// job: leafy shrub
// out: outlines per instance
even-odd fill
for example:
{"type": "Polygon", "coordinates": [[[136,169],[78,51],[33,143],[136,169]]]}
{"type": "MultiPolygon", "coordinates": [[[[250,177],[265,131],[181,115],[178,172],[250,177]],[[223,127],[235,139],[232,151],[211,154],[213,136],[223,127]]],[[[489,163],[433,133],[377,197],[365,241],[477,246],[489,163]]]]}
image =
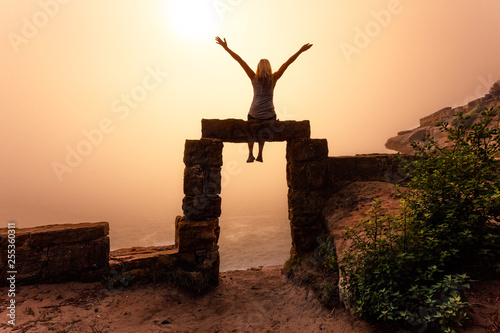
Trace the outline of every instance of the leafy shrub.
{"type": "Polygon", "coordinates": [[[441,124],[441,130],[446,132],[451,146],[444,148],[428,136],[423,143],[413,145],[416,152],[414,157],[404,159],[409,181],[406,188],[400,191],[401,201],[400,212],[390,215],[382,212],[380,201],[374,201],[368,219],[345,231],[347,238],[353,242],[340,264],[346,299],[357,313],[367,318],[384,321],[403,322],[421,328],[435,326],[446,332],[461,324],[466,315],[465,309],[468,304],[461,298],[461,291],[468,287],[468,276],[463,274],[464,268],[481,263],[489,269],[499,267],[500,173],[494,157],[500,150],[500,138],[498,129],[491,126],[495,113],[489,110],[483,112],[484,119],[471,126],[461,114],[456,115],[456,126],[452,127],[445,123],[441,124]]]}

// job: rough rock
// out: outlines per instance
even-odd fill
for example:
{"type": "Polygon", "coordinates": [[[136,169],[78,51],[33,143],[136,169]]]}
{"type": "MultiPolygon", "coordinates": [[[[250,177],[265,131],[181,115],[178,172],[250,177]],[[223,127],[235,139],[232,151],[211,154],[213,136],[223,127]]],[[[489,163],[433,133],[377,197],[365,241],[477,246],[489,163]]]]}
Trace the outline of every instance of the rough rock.
{"type": "Polygon", "coordinates": [[[218,218],[207,219],[202,221],[186,221],[184,217],[177,216],[175,223],[175,243],[178,247],[179,252],[183,253],[188,252],[195,252],[199,250],[211,250],[216,249],[220,231],[218,218]]]}
{"type": "MultiPolygon", "coordinates": [[[[87,281],[100,279],[109,269],[108,263],[109,257],[109,225],[106,221],[96,223],[62,224],[16,229],[16,260],[15,264],[16,276],[16,281],[21,284],[40,282],[55,282],[73,280],[87,281]]],[[[7,265],[7,235],[8,229],[0,229],[1,266],[0,278],[3,284],[8,270],[12,270],[7,265]]]]}
{"type": "Polygon", "coordinates": [[[313,215],[320,214],[323,208],[325,201],[326,193],[321,191],[317,191],[299,190],[289,189],[288,194],[289,216],[291,219],[295,216],[308,216],[313,215]]]}
{"type": "Polygon", "coordinates": [[[186,252],[179,252],[177,246],[171,245],[172,246],[150,247],[137,247],[115,250],[110,253],[110,281],[116,280],[119,281],[127,280],[128,282],[147,281],[168,281],[186,287],[184,284],[189,283],[195,279],[202,283],[197,287],[210,289],[218,283],[219,264],[220,262],[218,250],[216,249],[210,251],[205,250],[186,252]]]}
{"type": "Polygon", "coordinates": [[[293,248],[294,252],[298,254],[302,254],[313,251],[317,246],[317,238],[324,232],[323,228],[319,226],[307,227],[300,227],[292,226],[292,240],[293,248]]]}
{"type": "Polygon", "coordinates": [[[217,195],[208,196],[188,196],[186,195],[183,200],[182,208],[185,216],[187,220],[196,221],[203,220],[209,218],[215,218],[221,216],[221,197],[217,195]]]}
{"type": "Polygon", "coordinates": [[[325,205],[323,213],[328,231],[335,241],[334,243],[338,257],[342,257],[342,251],[347,250],[350,245],[345,238],[344,230],[355,225],[363,218],[367,218],[366,214],[370,210],[370,206],[374,199],[380,199],[382,204],[382,209],[388,212],[393,211],[399,207],[399,201],[396,197],[396,192],[393,184],[387,182],[373,181],[368,181],[364,182],[353,182],[332,196],[325,205]]]}
{"type": "Polygon", "coordinates": [[[287,162],[287,183],[289,187],[298,190],[319,190],[328,187],[329,181],[329,165],[327,158],[320,161],[303,161],[287,162]]]}
{"type": "Polygon", "coordinates": [[[286,154],[287,161],[314,161],[326,159],[328,156],[328,144],[326,139],[295,139],[291,140],[287,143],[286,154]]]}
{"type": "Polygon", "coordinates": [[[495,82],[490,89],[490,94],[493,96],[500,96],[500,80],[499,80],[495,82]]]}
{"type": "MultiPolygon", "coordinates": [[[[367,214],[374,199],[380,199],[383,211],[387,213],[396,212],[399,206],[399,199],[396,198],[396,191],[393,184],[386,182],[372,181],[364,182],[360,181],[351,183],[333,195],[325,205],[323,212],[327,230],[333,240],[333,242],[338,260],[341,261],[344,255],[344,252],[349,250],[352,242],[345,237],[345,230],[350,227],[357,225],[361,219],[368,219],[367,214]]],[[[342,273],[343,272],[339,271],[340,282],[343,280],[342,273]]],[[[339,284],[340,292],[343,286],[339,284]]],[[[340,293],[342,301],[342,291],[340,293]]]]}
{"type": "Polygon", "coordinates": [[[395,154],[372,154],[370,155],[362,155],[338,157],[329,157],[330,181],[331,187],[336,190],[350,182],[359,181],[382,181],[392,183],[398,183],[404,180],[404,172],[400,169],[399,163],[395,154]]]}
{"type": "Polygon", "coordinates": [[[226,119],[222,120],[216,119],[202,119],[202,138],[218,139],[225,142],[238,142],[261,141],[284,141],[299,138],[310,138],[310,124],[308,120],[303,121],[253,120],[246,121],[239,119],[226,119]]]}
{"type": "MultiPolygon", "coordinates": [[[[435,139],[442,146],[448,146],[446,133],[441,132],[440,127],[437,125],[441,122],[453,123],[453,116],[460,112],[467,116],[471,116],[471,123],[479,121],[482,117],[480,111],[500,106],[500,81],[496,81],[490,89],[489,94],[470,102],[466,105],[454,108],[448,107],[442,109],[420,119],[420,126],[414,129],[405,131],[400,131],[397,136],[389,138],[385,144],[386,148],[394,150],[406,154],[412,154],[415,150],[410,146],[414,142],[420,142],[425,135],[429,135],[435,139]]],[[[499,124],[493,124],[495,127],[499,124]]]]}
{"type": "Polygon", "coordinates": [[[192,196],[207,195],[215,195],[220,194],[221,190],[221,167],[208,167],[199,165],[195,165],[190,167],[186,167],[184,173],[184,194],[192,196]]]}
{"type": "Polygon", "coordinates": [[[185,165],[189,167],[190,166],[200,165],[207,166],[218,167],[222,166],[222,154],[223,144],[220,140],[206,139],[202,139],[200,140],[186,140],[185,144],[184,161],[185,165]]]}

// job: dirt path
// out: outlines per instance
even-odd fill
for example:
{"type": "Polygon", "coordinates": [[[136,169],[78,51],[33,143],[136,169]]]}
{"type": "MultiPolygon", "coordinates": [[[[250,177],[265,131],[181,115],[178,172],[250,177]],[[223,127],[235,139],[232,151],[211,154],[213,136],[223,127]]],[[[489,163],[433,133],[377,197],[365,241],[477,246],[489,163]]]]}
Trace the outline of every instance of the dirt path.
{"type": "MultiPolygon", "coordinates": [[[[321,306],[312,294],[287,282],[281,274],[280,267],[275,266],[222,273],[220,286],[215,290],[201,297],[195,298],[165,286],[136,286],[123,290],[107,290],[98,283],[89,284],[73,283],[33,286],[23,286],[17,296],[16,323],[13,332],[142,332],[316,332],[373,332],[368,324],[354,320],[343,309],[337,309],[331,313],[321,306]]],[[[0,331],[9,331],[13,328],[7,325],[6,311],[0,314],[0,331]]],[[[6,304],[2,299],[2,311],[6,304]]],[[[6,294],[4,288],[0,292],[6,294]]]]}
{"type": "MultiPolygon", "coordinates": [[[[89,332],[93,333],[106,332],[134,333],[155,332],[296,332],[375,333],[380,332],[367,323],[356,319],[340,308],[330,312],[321,306],[313,294],[287,281],[281,273],[281,266],[275,266],[222,273],[219,288],[201,297],[194,297],[165,286],[135,286],[122,290],[108,290],[99,283],[71,283],[31,286],[22,286],[16,296],[16,327],[8,326],[5,308],[7,297],[0,297],[0,332],[89,332]]],[[[478,283],[468,294],[469,301],[476,305],[472,314],[473,324],[459,331],[477,333],[498,332],[500,309],[499,302],[500,281],[478,283]]],[[[0,294],[6,296],[7,288],[1,287],[0,294]]]]}

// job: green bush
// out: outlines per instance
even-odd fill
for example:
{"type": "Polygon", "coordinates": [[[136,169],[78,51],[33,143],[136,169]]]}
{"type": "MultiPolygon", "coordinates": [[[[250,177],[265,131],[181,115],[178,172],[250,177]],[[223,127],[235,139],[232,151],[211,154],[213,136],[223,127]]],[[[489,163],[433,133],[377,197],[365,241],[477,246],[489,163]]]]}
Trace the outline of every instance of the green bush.
{"type": "Polygon", "coordinates": [[[498,165],[494,157],[500,151],[500,138],[498,128],[491,125],[496,116],[492,109],[482,112],[483,120],[469,126],[466,118],[458,114],[452,127],[445,123],[441,124],[441,130],[447,133],[450,145],[442,147],[430,137],[426,137],[422,143],[414,143],[415,156],[404,158],[404,167],[408,174],[409,181],[405,189],[400,189],[401,205],[398,214],[384,214],[379,201],[374,202],[369,213],[369,218],[346,230],[346,236],[353,242],[340,264],[343,280],[342,284],[347,301],[356,312],[364,317],[382,321],[401,322],[420,327],[435,326],[446,332],[461,324],[466,316],[467,303],[462,299],[461,291],[468,287],[468,276],[463,273],[466,269],[481,264],[487,269],[492,270],[499,268],[499,257],[500,177],[498,165]]]}

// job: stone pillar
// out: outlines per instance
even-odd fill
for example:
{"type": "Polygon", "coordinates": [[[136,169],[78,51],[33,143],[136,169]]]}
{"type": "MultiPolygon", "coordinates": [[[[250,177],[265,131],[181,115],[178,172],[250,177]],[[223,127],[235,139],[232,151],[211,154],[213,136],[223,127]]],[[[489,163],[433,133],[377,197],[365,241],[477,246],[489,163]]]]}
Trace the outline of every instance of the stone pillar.
{"type": "Polygon", "coordinates": [[[177,216],[175,224],[175,243],[178,248],[179,253],[194,254],[192,263],[186,267],[188,271],[200,272],[209,283],[213,284],[218,282],[219,264],[219,256],[217,243],[219,234],[219,217],[221,213],[221,199],[219,195],[221,190],[221,171],[223,142],[216,139],[202,139],[200,140],[186,140],[184,158],[185,167],[184,176],[184,196],[182,207],[185,216],[177,216]]]}
{"type": "Polygon", "coordinates": [[[322,212],[326,198],[329,183],[328,160],[328,147],[326,139],[313,139],[305,138],[303,139],[295,139],[287,141],[287,148],[286,152],[287,162],[287,183],[289,188],[288,195],[289,217],[291,225],[292,241],[292,247],[291,254],[293,255],[306,253],[314,250],[316,246],[316,239],[321,234],[324,229],[324,224],[322,212]]]}

